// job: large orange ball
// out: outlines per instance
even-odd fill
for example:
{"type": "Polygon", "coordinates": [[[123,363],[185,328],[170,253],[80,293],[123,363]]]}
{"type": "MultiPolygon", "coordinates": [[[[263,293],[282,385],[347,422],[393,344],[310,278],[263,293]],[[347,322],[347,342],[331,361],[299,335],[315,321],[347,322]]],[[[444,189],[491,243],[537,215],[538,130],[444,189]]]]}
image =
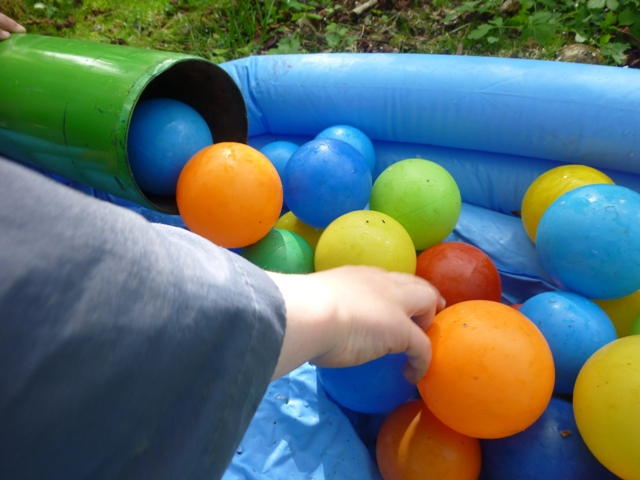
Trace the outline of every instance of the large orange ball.
{"type": "Polygon", "coordinates": [[[536,325],[518,311],[500,303],[483,300],[473,300],[459,303],[445,309],[437,315],[427,333],[432,343],[432,362],[427,374],[418,385],[422,397],[429,408],[442,422],[457,431],[472,437],[489,439],[509,436],[524,430],[536,421],[548,405],[553,391],[555,376],[552,354],[547,342],[536,325]]]}
{"type": "Polygon", "coordinates": [[[385,420],[379,432],[376,445],[376,455],[379,468],[384,480],[418,480],[427,479],[450,480],[477,480],[481,466],[481,453],[479,440],[459,433],[446,426],[431,413],[421,399],[406,403],[395,409],[385,420]]]}
{"type": "Polygon", "coordinates": [[[232,248],[242,247],[255,243],[266,235],[274,226],[282,209],[283,195],[282,185],[276,169],[266,156],[248,145],[231,142],[222,142],[202,149],[191,158],[183,169],[178,180],[176,195],[179,212],[188,228],[192,231],[223,247],[232,248]]]}

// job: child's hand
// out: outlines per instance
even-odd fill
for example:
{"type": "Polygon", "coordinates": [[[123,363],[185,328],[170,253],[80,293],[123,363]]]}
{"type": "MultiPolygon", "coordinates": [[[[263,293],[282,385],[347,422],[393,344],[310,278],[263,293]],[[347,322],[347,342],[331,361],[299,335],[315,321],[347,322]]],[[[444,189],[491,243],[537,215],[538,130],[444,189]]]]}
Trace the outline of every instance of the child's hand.
{"type": "Polygon", "coordinates": [[[12,19],[1,13],[0,14],[0,41],[4,40],[10,37],[10,33],[25,33],[26,29],[12,19]]]}
{"type": "Polygon", "coordinates": [[[409,358],[404,373],[408,381],[415,383],[426,374],[431,359],[431,348],[429,340],[424,331],[430,326],[436,311],[444,308],[444,300],[433,286],[424,280],[413,275],[387,272],[378,268],[359,266],[347,266],[307,275],[286,275],[269,273],[280,289],[284,297],[287,310],[287,328],[283,347],[274,378],[284,375],[306,361],[325,367],[344,367],[362,364],[390,353],[405,352],[409,358]]]}

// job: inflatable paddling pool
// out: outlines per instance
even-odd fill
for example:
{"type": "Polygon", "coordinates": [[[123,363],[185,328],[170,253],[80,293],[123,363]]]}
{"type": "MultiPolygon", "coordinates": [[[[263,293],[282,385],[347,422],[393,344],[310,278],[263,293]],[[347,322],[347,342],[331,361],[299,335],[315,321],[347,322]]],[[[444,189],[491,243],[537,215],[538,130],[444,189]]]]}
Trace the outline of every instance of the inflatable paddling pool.
{"type": "MultiPolygon", "coordinates": [[[[640,193],[640,72],[628,69],[553,62],[477,57],[400,54],[317,54],[250,57],[220,65],[240,88],[246,107],[249,130],[248,143],[258,149],[275,140],[286,140],[301,145],[332,125],[350,125],[363,131],[373,142],[376,152],[374,179],[388,166],[406,158],[424,158],[440,164],[456,179],[464,202],[459,222],[448,240],[461,240],[477,246],[491,257],[501,274],[504,304],[520,303],[536,294],[555,289],[537,261],[535,247],[524,230],[519,212],[526,189],[542,173],[560,164],[581,164],[600,169],[618,184],[640,193]]],[[[338,407],[317,383],[314,366],[306,365],[270,385],[224,479],[381,479],[373,454],[377,431],[385,415],[358,414],[338,407]]],[[[182,225],[179,217],[156,212],[95,191],[95,195],[135,209],[153,221],[182,225]]],[[[22,140],[17,134],[7,138],[17,145],[22,140]]]]}
{"type": "MultiPolygon", "coordinates": [[[[257,148],[280,139],[301,145],[329,126],[343,124],[359,128],[373,140],[377,159],[374,179],[390,164],[408,158],[424,158],[440,164],[452,174],[460,189],[463,202],[461,217],[449,240],[461,239],[484,250],[497,264],[503,283],[503,301],[508,304],[519,303],[536,294],[554,289],[536,258],[535,247],[525,232],[518,214],[527,188],[542,173],[561,164],[581,164],[598,168],[620,185],[640,192],[640,72],[618,68],[531,60],[407,54],[322,54],[308,55],[251,57],[221,65],[239,85],[246,103],[249,122],[249,144],[257,148]]],[[[381,479],[372,456],[375,436],[384,415],[361,415],[337,407],[317,383],[312,366],[307,365],[271,385],[224,480],[276,478],[353,479],[381,479]]]]}

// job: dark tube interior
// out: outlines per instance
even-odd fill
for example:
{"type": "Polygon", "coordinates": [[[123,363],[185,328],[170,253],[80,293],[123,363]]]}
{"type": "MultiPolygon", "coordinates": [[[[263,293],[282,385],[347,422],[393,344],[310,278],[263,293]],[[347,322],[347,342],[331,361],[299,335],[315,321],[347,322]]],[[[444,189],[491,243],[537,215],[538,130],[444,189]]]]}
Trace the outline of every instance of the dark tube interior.
{"type": "MultiPolygon", "coordinates": [[[[150,82],[141,95],[137,103],[154,98],[168,98],[180,101],[193,107],[205,120],[209,126],[215,143],[222,142],[248,143],[248,122],[245,102],[239,89],[231,77],[221,68],[205,60],[189,59],[175,64],[160,74],[150,82]]],[[[178,214],[175,196],[161,196],[142,191],[146,198],[163,213],[178,214]]]]}

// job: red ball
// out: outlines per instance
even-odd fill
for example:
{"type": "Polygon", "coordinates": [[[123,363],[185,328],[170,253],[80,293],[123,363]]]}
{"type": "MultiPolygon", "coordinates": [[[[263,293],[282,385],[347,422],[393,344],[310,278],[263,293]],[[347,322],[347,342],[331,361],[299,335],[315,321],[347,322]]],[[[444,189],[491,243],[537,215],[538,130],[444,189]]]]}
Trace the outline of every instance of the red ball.
{"type": "Polygon", "coordinates": [[[481,300],[500,301],[502,292],[501,280],[497,269],[491,258],[478,248],[472,245],[460,242],[443,242],[425,250],[418,256],[416,274],[425,279],[437,288],[446,301],[448,306],[468,300],[481,300]]]}

